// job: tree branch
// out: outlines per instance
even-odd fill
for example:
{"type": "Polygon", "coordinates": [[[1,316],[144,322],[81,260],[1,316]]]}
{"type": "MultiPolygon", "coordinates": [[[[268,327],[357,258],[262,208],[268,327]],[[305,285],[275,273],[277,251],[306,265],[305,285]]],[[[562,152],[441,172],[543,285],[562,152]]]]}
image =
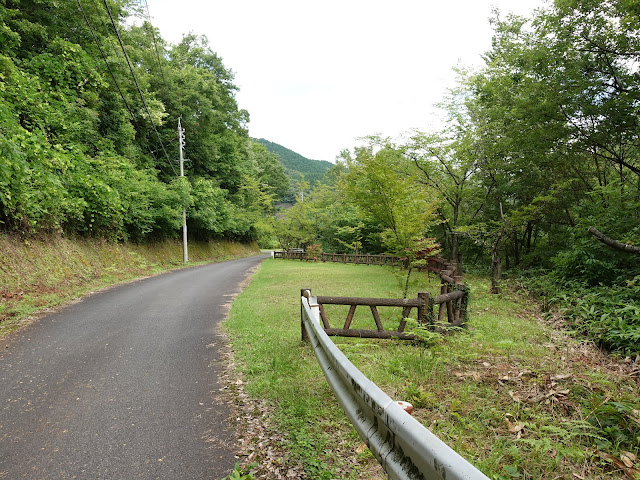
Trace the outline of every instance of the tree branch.
{"type": "Polygon", "coordinates": [[[591,226],[588,228],[588,232],[601,242],[614,249],[623,251],[627,253],[631,253],[640,254],[640,247],[627,244],[617,241],[600,232],[595,227],[591,226]]]}

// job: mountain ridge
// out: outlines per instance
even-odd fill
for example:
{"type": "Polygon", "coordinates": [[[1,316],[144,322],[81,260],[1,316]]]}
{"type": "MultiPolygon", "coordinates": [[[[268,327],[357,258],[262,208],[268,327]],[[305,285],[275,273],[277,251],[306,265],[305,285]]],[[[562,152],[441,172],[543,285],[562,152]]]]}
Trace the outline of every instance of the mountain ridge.
{"type": "Polygon", "coordinates": [[[312,186],[324,177],[325,173],[334,165],[330,162],[325,160],[320,160],[310,159],[288,148],[274,142],[261,138],[254,138],[253,140],[265,146],[269,152],[276,154],[285,168],[287,174],[293,182],[301,181],[301,175],[312,186]]]}

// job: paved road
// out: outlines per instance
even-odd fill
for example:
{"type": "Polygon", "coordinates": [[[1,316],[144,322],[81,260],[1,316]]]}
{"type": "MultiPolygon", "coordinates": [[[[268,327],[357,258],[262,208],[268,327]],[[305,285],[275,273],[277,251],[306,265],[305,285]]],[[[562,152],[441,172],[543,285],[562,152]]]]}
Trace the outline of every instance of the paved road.
{"type": "Polygon", "coordinates": [[[219,479],[229,473],[236,460],[233,454],[233,434],[227,426],[228,406],[218,397],[220,357],[217,347],[221,342],[216,329],[247,271],[265,257],[254,257],[177,271],[103,291],[40,320],[7,340],[0,340],[0,479],[119,479],[219,479]]]}

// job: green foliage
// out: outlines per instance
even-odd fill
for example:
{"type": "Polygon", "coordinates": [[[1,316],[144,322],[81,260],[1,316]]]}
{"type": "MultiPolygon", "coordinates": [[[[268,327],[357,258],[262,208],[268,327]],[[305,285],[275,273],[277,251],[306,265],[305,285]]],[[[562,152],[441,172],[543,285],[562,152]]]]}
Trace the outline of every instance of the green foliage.
{"type": "Polygon", "coordinates": [[[178,235],[183,205],[188,208],[188,222],[197,238],[221,237],[253,238],[263,213],[273,209],[274,197],[288,192],[288,179],[276,158],[247,137],[248,113],[237,108],[233,75],[211,49],[206,38],[189,34],[177,45],[168,45],[147,21],[138,26],[124,20],[138,12],[130,1],[108,0],[107,5],[113,15],[135,72],[136,86],[113,31],[107,11],[102,3],[82,4],[92,32],[74,0],[60,0],[53,4],[38,0],[4,1],[0,7],[0,204],[0,229],[23,232],[63,232],[112,239],[141,241],[178,235]],[[174,160],[179,156],[175,130],[179,115],[186,132],[187,179],[176,180],[174,160]]]}
{"type": "Polygon", "coordinates": [[[244,469],[242,469],[237,463],[234,469],[230,474],[222,480],[253,480],[254,477],[244,469]]]}
{"type": "MultiPolygon", "coordinates": [[[[420,344],[426,347],[432,346],[439,342],[442,338],[441,334],[434,331],[421,323],[417,322],[417,320],[413,318],[405,318],[406,323],[405,332],[416,336],[420,344]]],[[[416,403],[416,399],[419,401],[421,396],[419,391],[407,389],[408,399],[411,403],[416,403]]],[[[423,406],[419,403],[414,406],[423,406]]]]}
{"type": "Polygon", "coordinates": [[[254,168],[258,175],[258,179],[262,187],[267,187],[281,198],[289,193],[290,186],[290,182],[289,178],[286,174],[285,169],[278,156],[256,141],[251,140],[249,143],[249,161],[253,163],[254,168]]]}
{"type": "Polygon", "coordinates": [[[599,438],[600,448],[604,450],[625,450],[633,452],[640,452],[640,412],[637,408],[637,405],[626,401],[609,401],[598,398],[600,403],[589,419],[592,425],[597,428],[602,436],[599,438]]]}
{"type": "Polygon", "coordinates": [[[557,274],[533,271],[523,274],[521,285],[525,285],[528,290],[542,298],[545,305],[556,307],[574,328],[584,333],[608,349],[627,354],[635,354],[640,353],[640,285],[640,275],[632,280],[618,284],[590,286],[561,278],[557,274]]]}
{"type": "Polygon", "coordinates": [[[368,146],[357,148],[353,156],[345,152],[348,171],[342,177],[342,188],[347,198],[362,212],[371,217],[384,228],[382,240],[389,252],[402,255],[414,246],[416,239],[420,238],[434,222],[435,202],[429,192],[416,182],[400,150],[388,140],[371,137],[368,146]]]}

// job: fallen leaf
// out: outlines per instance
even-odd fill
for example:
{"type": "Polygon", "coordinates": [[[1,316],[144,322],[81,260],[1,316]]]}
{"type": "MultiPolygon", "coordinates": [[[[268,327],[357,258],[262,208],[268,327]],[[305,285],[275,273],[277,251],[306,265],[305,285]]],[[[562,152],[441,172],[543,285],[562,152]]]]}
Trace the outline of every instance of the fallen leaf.
{"type": "Polygon", "coordinates": [[[518,439],[521,438],[524,427],[523,425],[518,425],[516,420],[516,424],[512,424],[509,419],[510,418],[505,418],[505,421],[507,425],[509,432],[515,435],[518,439]]]}
{"type": "Polygon", "coordinates": [[[629,452],[622,452],[620,459],[628,468],[633,468],[635,463],[636,457],[635,455],[629,452]]]}
{"type": "MultiPolygon", "coordinates": [[[[607,453],[598,450],[596,453],[598,455],[603,459],[611,462],[616,467],[624,471],[628,478],[635,480],[640,476],[640,470],[635,468],[629,467],[624,460],[619,459],[607,453]]],[[[626,456],[624,457],[629,460],[626,456]]]]}

